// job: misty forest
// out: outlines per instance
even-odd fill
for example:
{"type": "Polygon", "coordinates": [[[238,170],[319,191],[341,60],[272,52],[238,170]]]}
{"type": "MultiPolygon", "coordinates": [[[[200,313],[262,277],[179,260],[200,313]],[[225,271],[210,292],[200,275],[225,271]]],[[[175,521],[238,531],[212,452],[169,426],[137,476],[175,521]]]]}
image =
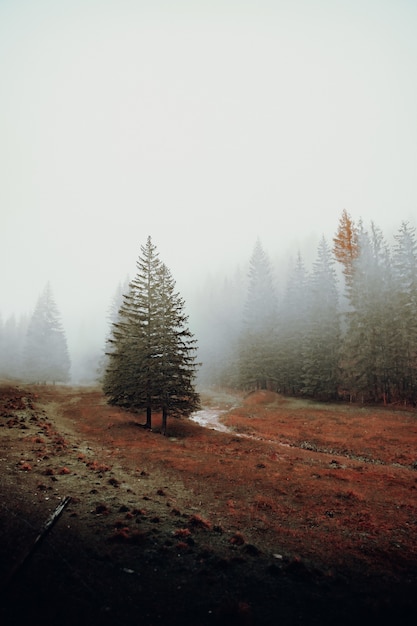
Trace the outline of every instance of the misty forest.
{"type": "MultiPolygon", "coordinates": [[[[360,402],[416,404],[417,398],[417,243],[415,229],[404,221],[389,244],[377,225],[355,222],[344,209],[332,242],[321,239],[311,268],[307,268],[301,252],[295,251],[295,258],[280,290],[275,279],[277,272],[259,238],[248,256],[249,270],[221,280],[201,281],[191,299],[192,316],[186,315],[186,303],[175,290],[175,282],[150,239],[141,249],[137,276],[116,289],[109,308],[110,325],[101,356],[94,357],[94,371],[90,376],[101,383],[109,402],[146,412],[149,426],[153,409],[172,415],[187,415],[198,406],[199,398],[194,386],[219,385],[245,390],[269,389],[285,395],[302,396],[324,401],[337,399],[360,402]]],[[[60,314],[49,283],[39,298],[31,317],[0,319],[0,376],[33,382],[52,382],[67,383],[71,381],[70,356],[60,314]]]]}

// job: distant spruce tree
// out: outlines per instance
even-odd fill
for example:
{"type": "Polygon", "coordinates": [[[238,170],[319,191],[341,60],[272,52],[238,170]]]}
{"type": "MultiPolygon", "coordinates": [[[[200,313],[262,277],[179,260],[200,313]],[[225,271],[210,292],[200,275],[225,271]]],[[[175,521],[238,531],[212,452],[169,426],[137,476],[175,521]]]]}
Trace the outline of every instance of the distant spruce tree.
{"type": "Polygon", "coordinates": [[[203,363],[198,373],[198,379],[202,385],[216,385],[228,387],[238,385],[238,375],[237,342],[240,337],[242,322],[242,317],[247,287],[245,275],[238,266],[230,277],[208,276],[198,287],[194,293],[192,307],[195,314],[193,321],[197,325],[196,332],[199,338],[198,345],[199,355],[203,363]]]}
{"type": "Polygon", "coordinates": [[[395,341],[396,330],[393,321],[394,311],[392,269],[389,250],[379,228],[372,223],[370,233],[360,223],[358,233],[358,254],[353,263],[352,279],[348,289],[350,309],[347,314],[347,327],[341,352],[344,389],[349,391],[351,397],[359,397],[364,400],[377,402],[381,400],[390,401],[392,393],[392,352],[395,341]]]}
{"type": "Polygon", "coordinates": [[[102,382],[105,372],[109,365],[109,359],[108,354],[111,349],[110,341],[111,337],[111,329],[113,324],[118,321],[120,309],[123,303],[124,294],[129,290],[129,278],[127,277],[123,283],[119,282],[110,304],[108,312],[109,328],[109,334],[106,336],[104,348],[101,356],[100,356],[96,372],[97,374],[97,379],[102,382]]]}
{"type": "Polygon", "coordinates": [[[2,324],[0,324],[0,376],[7,378],[19,378],[21,375],[21,342],[21,336],[18,322],[13,314],[2,324]]]}
{"type": "Polygon", "coordinates": [[[238,342],[238,376],[239,386],[246,389],[265,389],[271,386],[271,382],[275,377],[275,363],[274,330],[276,322],[276,297],[270,261],[259,239],[257,239],[249,264],[247,297],[244,308],[242,330],[238,342]]]}
{"type": "Polygon", "coordinates": [[[417,400],[417,244],[416,229],[404,221],[395,237],[396,242],[393,255],[393,263],[394,283],[391,298],[395,304],[394,313],[394,323],[396,331],[396,339],[392,359],[395,378],[397,385],[397,395],[402,401],[416,404],[417,400]]]}
{"type": "Polygon", "coordinates": [[[284,394],[295,395],[302,393],[303,384],[304,350],[306,337],[309,329],[310,317],[310,292],[308,288],[308,274],[302,257],[299,252],[296,259],[288,275],[285,293],[280,309],[279,328],[279,341],[277,350],[279,390],[284,394]]]}
{"type": "Polygon", "coordinates": [[[339,354],[341,333],[340,328],[340,320],[336,274],[330,247],[323,236],[317,249],[317,258],[313,266],[313,271],[308,281],[309,291],[309,320],[307,326],[303,349],[303,394],[321,399],[333,399],[337,397],[339,381],[339,354]]]}
{"type": "Polygon", "coordinates": [[[163,434],[165,434],[168,415],[188,415],[199,407],[199,398],[193,383],[196,371],[196,341],[187,326],[188,317],[184,313],[184,302],[175,290],[175,284],[168,269],[160,260],[156,247],[149,236],[145,246],[141,246],[141,255],[137,262],[137,274],[130,283],[108,341],[108,364],[103,380],[103,389],[108,398],[109,403],[137,411],[146,411],[146,428],[152,428],[152,411],[161,411],[163,416],[163,434]]]}
{"type": "Polygon", "coordinates": [[[26,343],[24,351],[24,374],[26,379],[32,382],[68,382],[70,378],[70,360],[65,333],[62,326],[59,312],[53,296],[49,282],[39,298],[33,314],[29,322],[26,338],[26,343]]]}

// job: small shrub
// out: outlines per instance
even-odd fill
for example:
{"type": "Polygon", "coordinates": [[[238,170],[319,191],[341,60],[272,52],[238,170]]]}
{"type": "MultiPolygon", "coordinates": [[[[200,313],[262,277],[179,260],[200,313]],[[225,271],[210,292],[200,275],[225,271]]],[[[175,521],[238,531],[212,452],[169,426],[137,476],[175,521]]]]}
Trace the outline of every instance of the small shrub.
{"type": "Polygon", "coordinates": [[[229,540],[229,543],[232,543],[230,544],[240,546],[245,544],[245,540],[243,536],[240,532],[236,532],[229,540]]]}
{"type": "Polygon", "coordinates": [[[114,533],[110,536],[109,541],[115,543],[119,543],[128,542],[130,539],[129,528],[127,527],[121,527],[115,529],[114,533]]]}
{"type": "Polygon", "coordinates": [[[27,462],[21,462],[20,467],[19,469],[22,471],[32,471],[32,466],[27,462]]]}
{"type": "Polygon", "coordinates": [[[210,522],[206,520],[199,515],[191,515],[189,519],[189,524],[194,527],[199,528],[205,529],[209,529],[212,527],[211,526],[210,522]]]}
{"type": "Polygon", "coordinates": [[[101,503],[97,505],[94,511],[95,514],[100,515],[107,515],[110,513],[110,509],[109,508],[106,504],[102,503],[101,503]]]}
{"type": "Polygon", "coordinates": [[[125,527],[125,522],[121,520],[116,520],[113,526],[114,526],[115,529],[121,529],[125,527]]]}
{"type": "Polygon", "coordinates": [[[139,531],[135,530],[130,533],[129,540],[130,543],[135,545],[139,545],[143,543],[146,539],[147,535],[146,532],[139,531]]]}
{"type": "Polygon", "coordinates": [[[131,512],[136,516],[146,516],[147,514],[146,510],[144,509],[140,509],[136,508],[131,512]]]}
{"type": "Polygon", "coordinates": [[[88,468],[92,470],[92,471],[96,471],[100,473],[109,471],[111,468],[105,464],[101,464],[97,461],[91,461],[86,464],[88,468]]]}
{"type": "Polygon", "coordinates": [[[254,503],[254,507],[259,510],[272,510],[274,507],[274,503],[272,499],[270,498],[265,497],[262,495],[257,495],[255,498],[254,503]]]}
{"type": "Polygon", "coordinates": [[[187,528],[179,528],[181,529],[176,529],[173,533],[175,537],[188,537],[191,535],[191,531],[187,528]]]}

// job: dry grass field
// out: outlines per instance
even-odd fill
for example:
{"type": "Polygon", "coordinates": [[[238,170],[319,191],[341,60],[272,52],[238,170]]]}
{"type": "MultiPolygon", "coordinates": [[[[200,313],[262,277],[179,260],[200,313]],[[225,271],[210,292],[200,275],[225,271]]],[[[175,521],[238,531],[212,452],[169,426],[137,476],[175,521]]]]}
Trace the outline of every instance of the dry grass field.
{"type": "Polygon", "coordinates": [[[414,623],[417,599],[417,413],[398,408],[319,404],[261,391],[245,395],[223,390],[210,390],[202,394],[203,406],[218,412],[226,433],[205,428],[188,419],[169,419],[167,438],[159,434],[160,420],[156,415],[152,433],[140,427],[144,417],[108,406],[99,388],[15,385],[4,382],[0,389],[0,455],[1,489],[0,526],[1,624],[17,624],[38,620],[41,624],[174,624],[200,626],[223,624],[261,625],[292,624],[414,623]],[[49,517],[69,497],[68,504],[38,543],[33,545],[49,517]]]}

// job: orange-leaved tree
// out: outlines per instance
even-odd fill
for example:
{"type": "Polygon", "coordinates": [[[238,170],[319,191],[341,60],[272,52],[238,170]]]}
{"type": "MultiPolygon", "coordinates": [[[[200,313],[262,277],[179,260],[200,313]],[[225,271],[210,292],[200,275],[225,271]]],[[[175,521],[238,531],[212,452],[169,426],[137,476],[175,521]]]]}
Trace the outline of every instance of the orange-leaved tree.
{"type": "Polygon", "coordinates": [[[358,230],[354,222],[348,212],[344,209],[341,217],[336,235],[333,239],[334,244],[333,248],[333,252],[337,261],[343,265],[343,273],[345,277],[347,286],[351,286],[353,274],[353,265],[355,260],[359,254],[358,230]]]}

